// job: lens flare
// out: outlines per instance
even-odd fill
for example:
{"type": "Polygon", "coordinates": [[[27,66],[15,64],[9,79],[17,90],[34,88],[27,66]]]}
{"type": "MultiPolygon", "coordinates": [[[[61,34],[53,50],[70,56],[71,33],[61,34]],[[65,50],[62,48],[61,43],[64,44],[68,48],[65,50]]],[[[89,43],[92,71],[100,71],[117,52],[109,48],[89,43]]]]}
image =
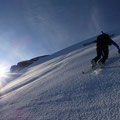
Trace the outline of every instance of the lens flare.
{"type": "Polygon", "coordinates": [[[6,77],[6,68],[0,68],[0,79],[2,77],[6,77]]]}
{"type": "Polygon", "coordinates": [[[8,67],[7,66],[2,64],[1,66],[0,64],[0,89],[3,87],[6,82],[6,78],[8,77],[7,71],[8,73],[7,69],[8,71],[8,67]]]}

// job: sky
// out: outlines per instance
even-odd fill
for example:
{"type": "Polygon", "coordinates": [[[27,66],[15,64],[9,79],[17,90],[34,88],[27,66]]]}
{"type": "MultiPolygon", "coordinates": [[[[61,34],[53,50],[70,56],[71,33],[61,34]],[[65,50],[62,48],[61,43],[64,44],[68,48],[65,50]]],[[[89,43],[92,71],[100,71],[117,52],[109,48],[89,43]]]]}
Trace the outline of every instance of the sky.
{"type": "Polygon", "coordinates": [[[3,65],[10,66],[16,64],[18,62],[33,58],[38,56],[51,54],[56,52],[67,47],[99,34],[101,30],[105,31],[105,32],[114,30],[119,28],[120,22],[120,0],[0,0],[0,66],[3,65]]]}

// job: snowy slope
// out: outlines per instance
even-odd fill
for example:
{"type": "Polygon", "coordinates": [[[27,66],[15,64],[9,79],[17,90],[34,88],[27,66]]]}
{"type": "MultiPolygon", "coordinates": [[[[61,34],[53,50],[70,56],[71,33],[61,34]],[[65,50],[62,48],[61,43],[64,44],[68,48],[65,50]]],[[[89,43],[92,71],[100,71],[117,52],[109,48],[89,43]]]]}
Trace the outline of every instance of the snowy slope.
{"type": "MultiPolygon", "coordinates": [[[[50,56],[38,61],[29,67],[25,69],[12,81],[0,90],[1,95],[0,104],[0,120],[120,120],[120,64],[119,60],[120,56],[117,52],[117,49],[113,46],[110,47],[110,54],[109,59],[106,63],[106,68],[101,71],[93,72],[90,67],[90,62],[92,58],[96,55],[95,49],[95,45],[96,44],[84,47],[83,48],[82,43],[79,43],[56,53],[50,56]],[[86,74],[81,74],[84,72],[86,74]]],[[[120,46],[120,36],[113,38],[120,46]]]]}

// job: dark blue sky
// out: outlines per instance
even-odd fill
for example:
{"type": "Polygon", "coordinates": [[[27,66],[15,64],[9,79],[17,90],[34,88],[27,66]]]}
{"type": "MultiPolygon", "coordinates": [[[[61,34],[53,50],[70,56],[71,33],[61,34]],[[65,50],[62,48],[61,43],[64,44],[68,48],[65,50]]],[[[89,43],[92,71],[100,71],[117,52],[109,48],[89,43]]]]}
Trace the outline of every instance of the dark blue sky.
{"type": "Polygon", "coordinates": [[[0,57],[0,64],[9,64],[7,65],[15,64],[19,61],[29,59],[33,57],[42,55],[47,54],[51,54],[57,51],[84,40],[90,37],[100,34],[100,30],[109,31],[119,28],[120,22],[120,0],[0,0],[0,57]]]}

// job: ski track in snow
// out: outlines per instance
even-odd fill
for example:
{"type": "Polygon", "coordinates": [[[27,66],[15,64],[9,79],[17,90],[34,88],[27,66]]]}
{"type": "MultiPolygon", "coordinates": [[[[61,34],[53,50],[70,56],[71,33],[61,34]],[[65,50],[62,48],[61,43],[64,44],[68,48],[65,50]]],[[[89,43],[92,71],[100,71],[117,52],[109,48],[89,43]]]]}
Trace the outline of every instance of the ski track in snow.
{"type": "MultiPolygon", "coordinates": [[[[106,63],[106,68],[102,70],[98,70],[94,73],[91,69],[90,64],[91,59],[96,56],[95,49],[95,45],[92,45],[84,47],[78,47],[79,43],[77,46],[79,49],[73,49],[76,45],[64,50],[57,53],[47,58],[47,61],[45,57],[45,62],[41,61],[41,60],[32,65],[21,72],[22,74],[9,83],[4,87],[0,91],[1,95],[0,104],[0,120],[120,120],[120,68],[119,56],[117,53],[116,48],[110,46],[110,57],[106,63]],[[85,74],[81,74],[84,70],[85,74]]],[[[119,43],[119,39],[117,39],[116,42],[119,43]]]]}

